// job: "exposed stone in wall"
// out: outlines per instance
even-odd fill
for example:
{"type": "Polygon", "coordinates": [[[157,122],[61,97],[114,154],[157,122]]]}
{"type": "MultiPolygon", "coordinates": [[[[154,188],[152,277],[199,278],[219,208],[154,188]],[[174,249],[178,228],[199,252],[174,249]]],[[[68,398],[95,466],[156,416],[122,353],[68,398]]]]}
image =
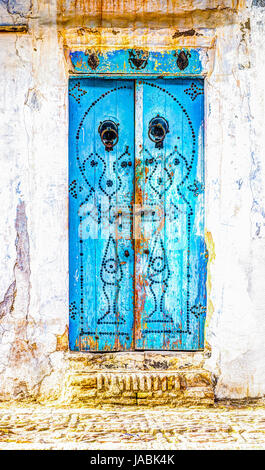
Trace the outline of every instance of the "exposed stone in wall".
{"type": "MultiPolygon", "coordinates": [[[[27,335],[28,316],[30,299],[30,265],[29,242],[27,227],[27,219],[25,209],[25,203],[21,201],[18,204],[15,222],[16,236],[15,242],[16,250],[16,258],[13,270],[14,280],[8,289],[0,305],[1,313],[0,319],[1,337],[2,346],[8,344],[8,353],[5,359],[9,372],[13,370],[14,374],[18,373],[14,378],[15,385],[11,386],[14,396],[27,396],[27,387],[23,372],[21,381],[19,378],[19,368],[23,367],[23,363],[31,360],[32,354],[36,346],[29,343],[27,335]]],[[[1,385],[5,388],[9,386],[3,380],[1,385]]],[[[4,378],[4,372],[1,377],[4,378]]]]}

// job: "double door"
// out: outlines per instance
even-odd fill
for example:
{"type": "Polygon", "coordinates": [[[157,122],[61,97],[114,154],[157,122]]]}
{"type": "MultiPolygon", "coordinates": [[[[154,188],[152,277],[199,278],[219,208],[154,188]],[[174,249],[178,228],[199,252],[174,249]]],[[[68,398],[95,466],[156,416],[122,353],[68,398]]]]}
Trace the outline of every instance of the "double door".
{"type": "Polygon", "coordinates": [[[195,350],[203,348],[206,305],[206,276],[207,254],[204,238],[204,171],[203,148],[203,81],[198,79],[158,79],[120,80],[92,78],[72,78],[69,84],[69,198],[70,348],[74,350],[109,351],[148,350],[195,350]]]}

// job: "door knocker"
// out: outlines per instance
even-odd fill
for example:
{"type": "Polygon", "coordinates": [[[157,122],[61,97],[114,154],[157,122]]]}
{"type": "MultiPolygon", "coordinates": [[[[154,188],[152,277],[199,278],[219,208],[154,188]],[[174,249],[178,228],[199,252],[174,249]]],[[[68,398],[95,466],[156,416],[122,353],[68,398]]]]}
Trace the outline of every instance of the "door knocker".
{"type": "Polygon", "coordinates": [[[190,52],[182,50],[179,54],[177,51],[174,55],[177,57],[177,65],[180,70],[184,70],[188,67],[189,63],[189,59],[191,56],[190,52]]]}
{"type": "Polygon", "coordinates": [[[168,121],[164,118],[157,115],[156,117],[151,119],[149,123],[148,136],[149,137],[151,141],[155,143],[155,147],[160,149],[163,148],[163,142],[167,133],[169,133],[169,126],[168,121]]]}
{"type": "Polygon", "coordinates": [[[119,138],[118,133],[118,126],[120,125],[111,120],[106,120],[102,122],[101,121],[98,130],[101,140],[105,147],[106,151],[112,151],[114,146],[118,143],[119,138]]]}

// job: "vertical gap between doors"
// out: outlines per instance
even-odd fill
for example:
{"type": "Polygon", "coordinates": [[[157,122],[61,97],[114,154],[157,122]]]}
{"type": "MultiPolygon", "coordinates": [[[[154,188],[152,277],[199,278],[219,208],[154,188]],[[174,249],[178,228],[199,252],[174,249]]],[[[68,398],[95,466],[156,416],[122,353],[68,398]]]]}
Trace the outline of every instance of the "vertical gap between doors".
{"type": "Polygon", "coordinates": [[[131,218],[132,216],[132,232],[133,236],[132,238],[134,258],[133,277],[133,342],[132,340],[133,346],[133,352],[136,348],[136,253],[135,232],[135,228],[134,224],[135,218],[135,208],[136,186],[135,178],[136,172],[136,116],[136,79],[133,80],[134,86],[134,166],[133,189],[133,204],[131,218]]]}

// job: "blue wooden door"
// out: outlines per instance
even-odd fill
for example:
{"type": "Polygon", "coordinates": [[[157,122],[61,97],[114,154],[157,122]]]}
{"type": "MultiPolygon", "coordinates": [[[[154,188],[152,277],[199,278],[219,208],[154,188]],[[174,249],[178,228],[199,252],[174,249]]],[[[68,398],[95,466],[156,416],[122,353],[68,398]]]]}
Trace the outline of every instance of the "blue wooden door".
{"type": "Polygon", "coordinates": [[[203,81],[191,79],[165,80],[139,80],[136,84],[136,159],[135,179],[136,195],[135,202],[141,215],[136,218],[135,263],[135,343],[136,349],[196,350],[202,348],[204,343],[204,324],[206,308],[206,268],[207,254],[204,239],[204,177],[203,154],[203,81]]]}
{"type": "Polygon", "coordinates": [[[203,155],[203,82],[197,79],[159,80],[108,80],[96,79],[71,79],[69,88],[70,123],[69,128],[69,182],[70,200],[69,204],[70,258],[70,349],[75,350],[93,350],[97,351],[142,349],[173,350],[194,350],[203,348],[206,305],[206,267],[207,255],[204,239],[204,178],[203,155]]]}
{"type": "Polygon", "coordinates": [[[133,317],[134,254],[132,233],[134,186],[134,82],[97,79],[71,79],[69,86],[69,98],[70,116],[69,125],[70,145],[69,149],[70,159],[69,173],[70,193],[69,211],[70,295],[70,350],[94,350],[103,351],[132,349],[133,345],[133,317]]]}

